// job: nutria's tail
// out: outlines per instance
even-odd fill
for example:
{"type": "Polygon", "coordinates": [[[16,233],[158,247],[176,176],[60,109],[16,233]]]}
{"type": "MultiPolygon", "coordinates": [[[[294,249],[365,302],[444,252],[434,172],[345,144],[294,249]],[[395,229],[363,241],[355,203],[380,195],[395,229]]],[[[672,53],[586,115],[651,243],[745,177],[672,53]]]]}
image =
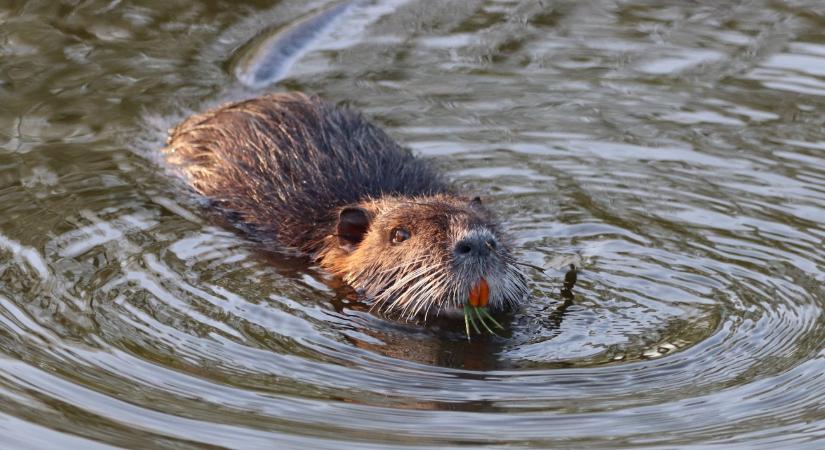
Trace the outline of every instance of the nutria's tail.
{"type": "Polygon", "coordinates": [[[340,1],[325,7],[311,11],[290,24],[286,26],[266,29],[244,46],[233,64],[233,72],[238,81],[247,87],[257,89],[270,85],[279,79],[300,56],[306,52],[311,44],[330,29],[335,22],[353,5],[355,1],[340,1]]]}

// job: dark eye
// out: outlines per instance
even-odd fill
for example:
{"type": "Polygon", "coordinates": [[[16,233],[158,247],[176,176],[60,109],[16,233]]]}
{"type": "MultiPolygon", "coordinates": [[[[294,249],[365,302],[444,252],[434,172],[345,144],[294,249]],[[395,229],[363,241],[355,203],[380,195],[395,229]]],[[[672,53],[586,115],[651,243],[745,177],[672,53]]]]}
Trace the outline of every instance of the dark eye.
{"type": "Polygon", "coordinates": [[[390,239],[393,244],[398,244],[410,238],[410,232],[405,229],[401,228],[394,228],[390,234],[390,239]]]}

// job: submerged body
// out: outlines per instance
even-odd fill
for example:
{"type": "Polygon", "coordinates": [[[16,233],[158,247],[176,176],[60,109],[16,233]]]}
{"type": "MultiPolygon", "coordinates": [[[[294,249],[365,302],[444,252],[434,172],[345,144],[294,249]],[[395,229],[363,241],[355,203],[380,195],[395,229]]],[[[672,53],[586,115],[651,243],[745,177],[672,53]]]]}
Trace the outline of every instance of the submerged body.
{"type": "Polygon", "coordinates": [[[299,93],[269,95],[226,105],[189,118],[172,130],[164,151],[167,162],[179,170],[191,187],[249,236],[264,243],[294,249],[309,256],[362,293],[375,300],[382,309],[409,319],[459,310],[471,300],[498,311],[514,306],[527,296],[527,285],[492,214],[476,198],[470,199],[455,193],[431,166],[394,142],[387,134],[354,112],[299,93]]]}

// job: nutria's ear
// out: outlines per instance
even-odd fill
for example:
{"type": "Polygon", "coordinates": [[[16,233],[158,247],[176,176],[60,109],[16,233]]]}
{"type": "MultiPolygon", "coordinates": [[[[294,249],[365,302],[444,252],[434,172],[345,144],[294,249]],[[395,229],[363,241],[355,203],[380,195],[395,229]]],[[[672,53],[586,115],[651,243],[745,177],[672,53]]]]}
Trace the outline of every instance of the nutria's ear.
{"type": "Polygon", "coordinates": [[[481,206],[482,202],[480,197],[478,196],[476,196],[470,201],[469,206],[475,208],[481,206]]]}
{"type": "Polygon", "coordinates": [[[370,221],[369,215],[365,209],[358,207],[345,207],[340,211],[337,226],[337,235],[341,244],[346,245],[357,244],[361,242],[369,227],[370,221]]]}

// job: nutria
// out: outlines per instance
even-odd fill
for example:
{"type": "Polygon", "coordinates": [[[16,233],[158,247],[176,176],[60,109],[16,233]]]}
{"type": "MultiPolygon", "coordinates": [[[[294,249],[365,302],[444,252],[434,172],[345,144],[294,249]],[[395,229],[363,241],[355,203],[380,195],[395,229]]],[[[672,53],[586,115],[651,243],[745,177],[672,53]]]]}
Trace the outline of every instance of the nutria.
{"type": "Polygon", "coordinates": [[[427,162],[416,157],[359,114],[300,93],[277,93],[225,105],[188,118],[172,130],[163,152],[168,163],[177,170],[195,191],[209,200],[209,205],[255,240],[304,253],[374,302],[379,309],[407,319],[443,314],[471,306],[487,306],[496,311],[510,309],[528,296],[527,284],[510,250],[510,244],[490,211],[478,199],[458,195],[427,162]]]}

